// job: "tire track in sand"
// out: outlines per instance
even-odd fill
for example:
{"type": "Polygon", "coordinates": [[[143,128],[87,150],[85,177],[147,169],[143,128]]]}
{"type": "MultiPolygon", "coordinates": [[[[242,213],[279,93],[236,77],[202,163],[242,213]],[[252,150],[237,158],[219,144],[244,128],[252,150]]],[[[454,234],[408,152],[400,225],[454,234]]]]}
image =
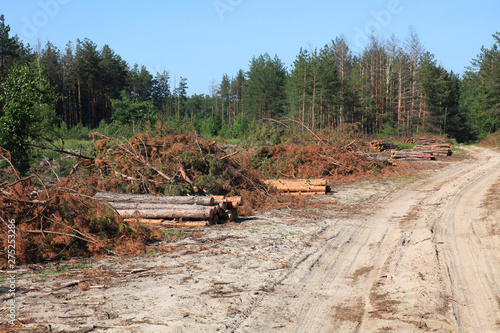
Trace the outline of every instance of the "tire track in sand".
{"type": "Polygon", "coordinates": [[[452,164],[438,171],[433,175],[410,184],[391,193],[375,206],[372,214],[367,218],[351,220],[331,220],[329,225],[311,246],[311,250],[297,261],[297,265],[275,284],[274,291],[260,296],[249,308],[244,318],[227,330],[242,332],[366,332],[414,331],[493,332],[497,327],[500,295],[497,289],[500,285],[499,264],[500,245],[498,238],[488,236],[486,229],[478,224],[481,200],[488,188],[500,175],[500,162],[498,153],[475,148],[471,152],[477,159],[452,164]]]}

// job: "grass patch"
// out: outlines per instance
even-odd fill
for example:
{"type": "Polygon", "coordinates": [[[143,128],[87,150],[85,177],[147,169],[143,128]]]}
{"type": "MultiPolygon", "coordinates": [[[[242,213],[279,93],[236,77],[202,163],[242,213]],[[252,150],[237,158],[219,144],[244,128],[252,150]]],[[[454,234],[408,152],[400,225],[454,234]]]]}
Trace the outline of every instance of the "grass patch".
{"type": "Polygon", "coordinates": [[[461,158],[466,158],[468,155],[464,150],[463,148],[454,145],[452,148],[453,155],[456,157],[461,158]]]}
{"type": "Polygon", "coordinates": [[[226,143],[230,145],[240,145],[242,141],[240,138],[232,138],[230,139],[226,139],[226,143]]]}
{"type": "Polygon", "coordinates": [[[410,176],[406,177],[396,178],[394,184],[389,185],[388,188],[391,189],[395,189],[407,184],[408,184],[417,179],[417,177],[415,176],[410,176]]]}
{"type": "Polygon", "coordinates": [[[167,239],[172,240],[183,239],[188,237],[189,235],[186,231],[178,229],[164,229],[163,232],[164,235],[167,239]]]}
{"type": "Polygon", "coordinates": [[[412,149],[418,144],[412,143],[408,143],[404,142],[394,141],[395,142],[391,142],[391,143],[400,147],[403,149],[412,149]]]}

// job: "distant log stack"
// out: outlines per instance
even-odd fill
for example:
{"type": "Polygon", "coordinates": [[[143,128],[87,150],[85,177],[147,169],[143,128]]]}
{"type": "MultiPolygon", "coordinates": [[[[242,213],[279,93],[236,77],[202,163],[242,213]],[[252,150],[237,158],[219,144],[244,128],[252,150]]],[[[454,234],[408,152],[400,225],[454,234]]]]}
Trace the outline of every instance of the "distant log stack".
{"type": "Polygon", "coordinates": [[[400,147],[396,145],[391,143],[388,143],[378,140],[374,141],[373,140],[370,144],[372,149],[379,152],[385,151],[387,150],[400,149],[400,147]]]}
{"type": "Polygon", "coordinates": [[[416,152],[432,152],[434,156],[451,156],[452,154],[452,150],[450,144],[432,144],[430,145],[419,145],[415,146],[412,150],[416,152]]]}
{"type": "Polygon", "coordinates": [[[433,154],[432,152],[418,152],[407,150],[403,150],[405,151],[392,151],[391,154],[391,160],[401,159],[410,160],[435,160],[436,158],[433,154]]]}
{"type": "Polygon", "coordinates": [[[402,138],[398,141],[400,141],[404,143],[412,144],[416,143],[416,142],[415,138],[402,138]]]}
{"type": "Polygon", "coordinates": [[[237,209],[241,202],[241,197],[233,197],[229,198],[205,196],[164,196],[104,193],[100,192],[95,195],[96,199],[106,202],[117,211],[119,215],[127,221],[134,221],[138,220],[143,223],[172,227],[197,227],[229,221],[234,221],[237,217],[237,209]]]}
{"type": "Polygon", "coordinates": [[[452,150],[450,144],[432,144],[430,145],[418,145],[412,148],[412,150],[396,151],[392,151],[391,159],[395,159],[426,160],[435,160],[437,156],[452,156],[452,150]]]}
{"type": "Polygon", "coordinates": [[[414,143],[418,144],[419,145],[430,145],[445,144],[445,142],[443,138],[430,136],[421,136],[423,137],[418,137],[414,139],[414,143]]]}
{"type": "Polygon", "coordinates": [[[325,194],[330,192],[330,186],[328,186],[325,179],[270,179],[265,181],[264,181],[269,187],[273,187],[280,191],[284,194],[295,195],[318,195],[325,194]]]}

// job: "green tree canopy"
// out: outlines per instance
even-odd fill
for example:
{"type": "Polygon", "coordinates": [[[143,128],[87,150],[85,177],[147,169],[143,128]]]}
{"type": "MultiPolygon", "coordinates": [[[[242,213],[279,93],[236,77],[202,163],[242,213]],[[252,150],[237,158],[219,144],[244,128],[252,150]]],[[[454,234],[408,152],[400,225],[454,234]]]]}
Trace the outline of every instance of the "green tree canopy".
{"type": "Polygon", "coordinates": [[[267,53],[256,58],[253,58],[250,63],[250,68],[247,74],[248,79],[244,90],[243,99],[244,109],[249,117],[254,119],[266,117],[268,118],[275,117],[279,118],[284,113],[286,104],[286,87],[287,71],[283,62],[276,55],[273,59],[267,53]]]}
{"type": "Polygon", "coordinates": [[[21,173],[27,172],[29,168],[29,162],[30,154],[28,146],[24,144],[31,140],[37,140],[43,137],[43,131],[47,131],[47,128],[42,128],[38,125],[43,122],[43,115],[42,111],[47,112],[52,109],[54,102],[54,97],[52,89],[44,78],[40,76],[35,66],[31,65],[19,65],[11,68],[5,81],[0,87],[2,92],[1,97],[4,103],[4,114],[0,119],[0,145],[11,153],[12,162],[21,173]]]}
{"type": "Polygon", "coordinates": [[[128,97],[125,92],[122,92],[122,99],[112,99],[111,101],[114,111],[111,119],[116,120],[124,124],[131,124],[140,125],[145,123],[148,121],[154,123],[157,119],[152,101],[140,101],[134,98],[128,97]]]}

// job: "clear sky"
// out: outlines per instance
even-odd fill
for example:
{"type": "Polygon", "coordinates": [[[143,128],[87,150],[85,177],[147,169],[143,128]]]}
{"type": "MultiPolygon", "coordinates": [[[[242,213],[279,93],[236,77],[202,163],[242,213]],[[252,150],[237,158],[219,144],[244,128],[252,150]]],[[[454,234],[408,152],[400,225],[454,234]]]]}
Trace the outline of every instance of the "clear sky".
{"type": "Polygon", "coordinates": [[[239,69],[248,70],[249,60],[266,52],[272,56],[277,55],[289,68],[301,48],[320,48],[342,34],[346,37],[355,52],[360,52],[371,29],[387,39],[393,34],[403,42],[409,33],[409,27],[413,26],[426,50],[434,54],[437,61],[447,69],[461,74],[480,51],[481,46],[491,47],[493,40],[491,35],[500,29],[500,0],[348,0],[342,1],[312,0],[306,1],[286,0],[132,0],[0,0],[0,14],[4,14],[11,31],[32,46],[49,41],[63,50],[68,41],[75,42],[77,38],[89,38],[101,48],[106,43],[132,67],[135,63],[146,66],[153,75],[166,70],[170,72],[171,81],[179,83],[179,75],[188,79],[188,95],[208,93],[212,80],[219,82],[224,73],[234,77],[239,69]]]}

